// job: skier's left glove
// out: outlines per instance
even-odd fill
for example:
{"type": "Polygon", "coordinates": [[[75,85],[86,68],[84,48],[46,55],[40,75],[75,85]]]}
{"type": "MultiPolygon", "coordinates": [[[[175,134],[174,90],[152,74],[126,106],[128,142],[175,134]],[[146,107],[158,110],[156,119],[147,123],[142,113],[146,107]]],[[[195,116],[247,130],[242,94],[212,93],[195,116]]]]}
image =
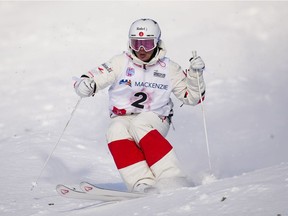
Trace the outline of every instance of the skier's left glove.
{"type": "Polygon", "coordinates": [[[203,73],[201,72],[203,72],[205,68],[205,64],[203,60],[202,60],[200,56],[195,56],[197,57],[193,57],[189,60],[190,62],[190,71],[197,72],[203,73]]]}
{"type": "Polygon", "coordinates": [[[96,84],[93,78],[89,78],[88,76],[84,75],[82,75],[80,79],[79,79],[74,83],[74,87],[75,91],[81,98],[86,97],[94,96],[96,91],[96,84]]]}

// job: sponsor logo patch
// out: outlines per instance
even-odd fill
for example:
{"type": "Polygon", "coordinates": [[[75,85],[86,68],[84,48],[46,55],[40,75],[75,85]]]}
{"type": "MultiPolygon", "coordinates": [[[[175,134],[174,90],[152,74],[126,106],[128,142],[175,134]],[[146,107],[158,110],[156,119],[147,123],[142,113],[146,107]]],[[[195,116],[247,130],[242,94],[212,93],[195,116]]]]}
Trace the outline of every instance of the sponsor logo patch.
{"type": "Polygon", "coordinates": [[[130,77],[134,75],[135,73],[135,69],[131,67],[128,67],[126,71],[126,76],[130,77]]]}
{"type": "Polygon", "coordinates": [[[166,85],[158,83],[142,82],[137,82],[136,80],[135,85],[135,86],[149,88],[153,88],[157,89],[168,90],[168,85],[166,85]]]}
{"type": "Polygon", "coordinates": [[[119,81],[119,85],[127,85],[131,87],[132,87],[131,80],[125,79],[123,79],[119,81]]]}
{"type": "Polygon", "coordinates": [[[125,115],[126,114],[126,110],[124,109],[120,109],[114,106],[113,107],[112,112],[116,115],[125,115]]]}
{"type": "Polygon", "coordinates": [[[165,78],[166,74],[160,73],[158,71],[154,71],[154,76],[157,77],[161,78],[165,78]]]}
{"type": "Polygon", "coordinates": [[[105,63],[101,65],[104,67],[102,68],[105,68],[109,73],[113,71],[114,70],[105,63]]]}

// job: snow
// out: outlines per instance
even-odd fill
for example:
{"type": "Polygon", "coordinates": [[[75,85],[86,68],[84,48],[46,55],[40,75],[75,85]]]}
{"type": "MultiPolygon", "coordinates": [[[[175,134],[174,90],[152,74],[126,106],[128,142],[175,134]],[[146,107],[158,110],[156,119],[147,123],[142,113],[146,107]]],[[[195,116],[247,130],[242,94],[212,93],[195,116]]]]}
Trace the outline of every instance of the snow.
{"type": "Polygon", "coordinates": [[[37,2],[33,1],[7,2],[0,1],[0,89],[1,95],[0,114],[0,180],[0,214],[4,216],[27,215],[41,216],[50,215],[110,215],[169,216],[213,215],[288,216],[288,188],[287,103],[288,99],[287,82],[288,25],[287,2],[216,2],[140,2],[73,2],[37,2]],[[32,184],[37,178],[45,162],[58,140],[78,100],[72,86],[72,76],[78,76],[126,49],[128,29],[132,21],[141,17],[151,17],[159,22],[162,30],[162,36],[168,50],[168,56],[187,69],[192,50],[196,50],[206,62],[205,78],[207,86],[207,96],[204,104],[207,123],[212,169],[210,174],[204,134],[201,107],[182,106],[175,100],[175,116],[173,120],[176,131],[171,130],[167,138],[173,145],[182,164],[190,179],[194,181],[195,187],[178,189],[140,199],[105,205],[95,202],[61,198],[55,191],[56,184],[63,183],[76,187],[79,182],[88,181],[110,187],[124,189],[106,144],[105,134],[109,121],[107,106],[107,91],[102,91],[93,98],[81,100],[65,132],[35,188],[31,191],[32,184]],[[212,173],[217,179],[209,178],[212,173]]]}

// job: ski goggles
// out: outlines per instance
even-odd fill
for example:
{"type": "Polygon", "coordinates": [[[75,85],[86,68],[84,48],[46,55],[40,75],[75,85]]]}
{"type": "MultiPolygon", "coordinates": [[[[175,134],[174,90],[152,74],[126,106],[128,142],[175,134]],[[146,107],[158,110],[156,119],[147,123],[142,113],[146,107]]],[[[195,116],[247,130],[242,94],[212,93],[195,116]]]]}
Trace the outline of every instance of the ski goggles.
{"type": "Polygon", "coordinates": [[[153,38],[151,39],[130,39],[130,46],[133,50],[137,52],[139,51],[141,47],[147,52],[148,52],[154,49],[157,45],[157,39],[153,39],[153,38]]]}

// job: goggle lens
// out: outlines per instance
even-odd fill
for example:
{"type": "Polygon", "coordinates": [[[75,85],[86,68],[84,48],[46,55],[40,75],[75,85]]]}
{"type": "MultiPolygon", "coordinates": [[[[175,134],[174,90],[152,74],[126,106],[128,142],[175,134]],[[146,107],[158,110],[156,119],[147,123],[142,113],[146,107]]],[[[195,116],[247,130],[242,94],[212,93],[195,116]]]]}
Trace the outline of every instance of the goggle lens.
{"type": "Polygon", "coordinates": [[[152,50],[156,47],[156,43],[154,39],[130,39],[130,46],[133,50],[138,52],[139,51],[142,46],[146,52],[148,52],[152,50]]]}

